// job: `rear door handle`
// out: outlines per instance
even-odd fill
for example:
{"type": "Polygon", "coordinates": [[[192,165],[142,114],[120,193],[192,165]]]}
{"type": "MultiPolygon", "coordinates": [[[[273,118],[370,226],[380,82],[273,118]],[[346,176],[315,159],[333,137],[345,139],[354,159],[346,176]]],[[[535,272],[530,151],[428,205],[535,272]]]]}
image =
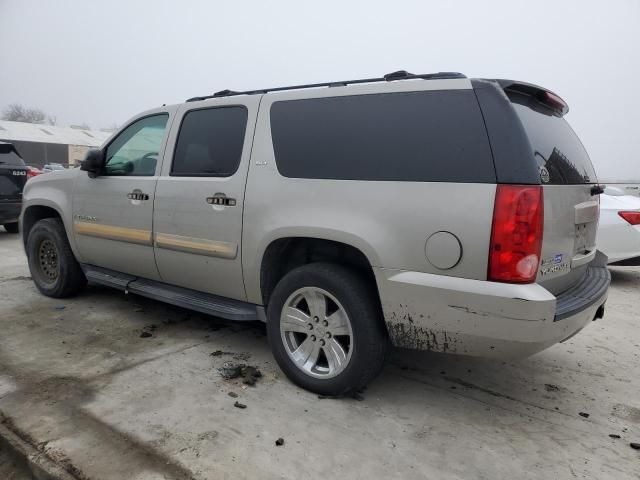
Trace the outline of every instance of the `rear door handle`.
{"type": "Polygon", "coordinates": [[[206,202],[211,205],[226,206],[232,207],[237,205],[236,199],[227,197],[222,195],[217,195],[206,198],[206,202]]]}

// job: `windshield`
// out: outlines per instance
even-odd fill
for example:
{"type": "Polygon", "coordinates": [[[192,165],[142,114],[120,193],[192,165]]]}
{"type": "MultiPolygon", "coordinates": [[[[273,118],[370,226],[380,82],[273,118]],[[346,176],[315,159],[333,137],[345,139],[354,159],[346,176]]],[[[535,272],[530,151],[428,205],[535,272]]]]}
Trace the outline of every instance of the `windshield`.
{"type": "Polygon", "coordinates": [[[596,175],[588,154],[576,134],[565,119],[546,112],[541,108],[535,108],[518,99],[512,98],[512,105],[524,127],[533,149],[535,158],[541,171],[541,178],[544,184],[554,184],[558,185],[596,183],[596,175]]]}

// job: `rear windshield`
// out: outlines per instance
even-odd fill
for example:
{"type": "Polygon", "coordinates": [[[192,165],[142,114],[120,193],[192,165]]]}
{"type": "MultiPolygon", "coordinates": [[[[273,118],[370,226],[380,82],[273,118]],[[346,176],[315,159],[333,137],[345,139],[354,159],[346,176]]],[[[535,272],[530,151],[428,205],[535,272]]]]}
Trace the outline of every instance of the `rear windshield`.
{"type": "Polygon", "coordinates": [[[384,181],[432,182],[463,182],[494,183],[496,178],[489,144],[478,103],[472,90],[418,92],[378,94],[319,98],[275,102],[271,108],[271,124],[274,152],[278,170],[284,176],[298,178],[384,181]]]}
{"type": "Polygon", "coordinates": [[[0,147],[0,165],[8,166],[23,166],[25,165],[23,161],[13,150],[8,147],[0,147]]]}
{"type": "Polygon", "coordinates": [[[597,181],[595,172],[589,157],[580,140],[565,119],[546,112],[544,108],[533,108],[520,98],[512,98],[513,106],[526,131],[534,152],[535,159],[541,171],[540,176],[543,184],[551,184],[560,185],[593,183],[597,181]]]}

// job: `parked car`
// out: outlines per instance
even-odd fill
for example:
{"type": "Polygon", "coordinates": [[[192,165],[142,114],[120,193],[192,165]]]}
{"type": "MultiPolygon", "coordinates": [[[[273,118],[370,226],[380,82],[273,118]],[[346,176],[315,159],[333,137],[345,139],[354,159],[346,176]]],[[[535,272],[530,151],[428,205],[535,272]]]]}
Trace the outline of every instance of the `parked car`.
{"type": "Polygon", "coordinates": [[[66,169],[63,165],[55,163],[51,163],[53,164],[46,164],[43,166],[42,173],[49,173],[53,171],[64,170],[66,169]]]}
{"type": "Polygon", "coordinates": [[[41,170],[36,167],[31,166],[27,165],[27,179],[33,178],[34,177],[43,173],[42,170],[41,170]]]}
{"type": "Polygon", "coordinates": [[[614,188],[620,191],[625,195],[629,195],[639,197],[640,195],[640,182],[625,182],[613,181],[615,182],[607,181],[603,181],[608,187],[614,188]]]}
{"type": "Polygon", "coordinates": [[[0,142],[0,225],[3,225],[6,231],[10,233],[18,233],[19,227],[18,219],[19,219],[22,201],[23,188],[27,179],[27,167],[13,144],[5,142],[0,142]]]}
{"type": "Polygon", "coordinates": [[[38,177],[27,183],[22,221],[24,241],[34,282],[42,293],[56,298],[75,294],[89,281],[229,319],[265,321],[273,354],[285,374],[300,387],[334,396],[361,388],[381,370],[389,341],[396,346],[458,354],[501,357],[527,356],[564,340],[603,315],[610,280],[605,257],[595,249],[600,188],[587,153],[564,117],[569,108],[561,98],[544,88],[516,81],[473,79],[454,73],[418,75],[398,72],[379,78],[243,92],[224,91],[140,113],[99,149],[90,151],[79,170],[65,170],[38,177]]]}
{"type": "Polygon", "coordinates": [[[607,255],[610,264],[619,265],[640,265],[640,197],[633,195],[628,195],[619,187],[606,187],[605,194],[601,195],[601,212],[597,240],[598,249],[607,255]]]}

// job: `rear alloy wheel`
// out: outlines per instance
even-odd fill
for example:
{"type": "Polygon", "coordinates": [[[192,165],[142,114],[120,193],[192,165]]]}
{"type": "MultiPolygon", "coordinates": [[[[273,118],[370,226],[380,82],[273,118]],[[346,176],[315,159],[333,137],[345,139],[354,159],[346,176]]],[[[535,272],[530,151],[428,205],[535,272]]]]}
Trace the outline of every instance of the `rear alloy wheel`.
{"type": "Polygon", "coordinates": [[[295,269],[285,275],[275,288],[268,305],[268,334],[274,356],[280,367],[291,381],[306,389],[319,394],[337,396],[356,391],[363,387],[379,373],[383,365],[388,341],[376,292],[365,277],[350,269],[329,263],[313,263],[295,269]]]}
{"type": "Polygon", "coordinates": [[[8,233],[14,233],[12,234],[19,233],[19,224],[18,222],[14,222],[12,223],[8,223],[3,225],[5,229],[8,233]]]}
{"type": "Polygon", "coordinates": [[[57,298],[67,297],[75,294],[85,286],[87,281],[70,247],[62,222],[56,218],[46,218],[37,222],[29,232],[26,249],[30,271],[37,288],[45,295],[57,298]]]}
{"type": "Polygon", "coordinates": [[[304,287],[290,294],[281,313],[280,324],[281,339],[288,355],[297,367],[312,377],[324,379],[335,377],[344,371],[351,358],[353,333],[350,320],[343,306],[330,294],[324,290],[314,287],[304,287]]]}

